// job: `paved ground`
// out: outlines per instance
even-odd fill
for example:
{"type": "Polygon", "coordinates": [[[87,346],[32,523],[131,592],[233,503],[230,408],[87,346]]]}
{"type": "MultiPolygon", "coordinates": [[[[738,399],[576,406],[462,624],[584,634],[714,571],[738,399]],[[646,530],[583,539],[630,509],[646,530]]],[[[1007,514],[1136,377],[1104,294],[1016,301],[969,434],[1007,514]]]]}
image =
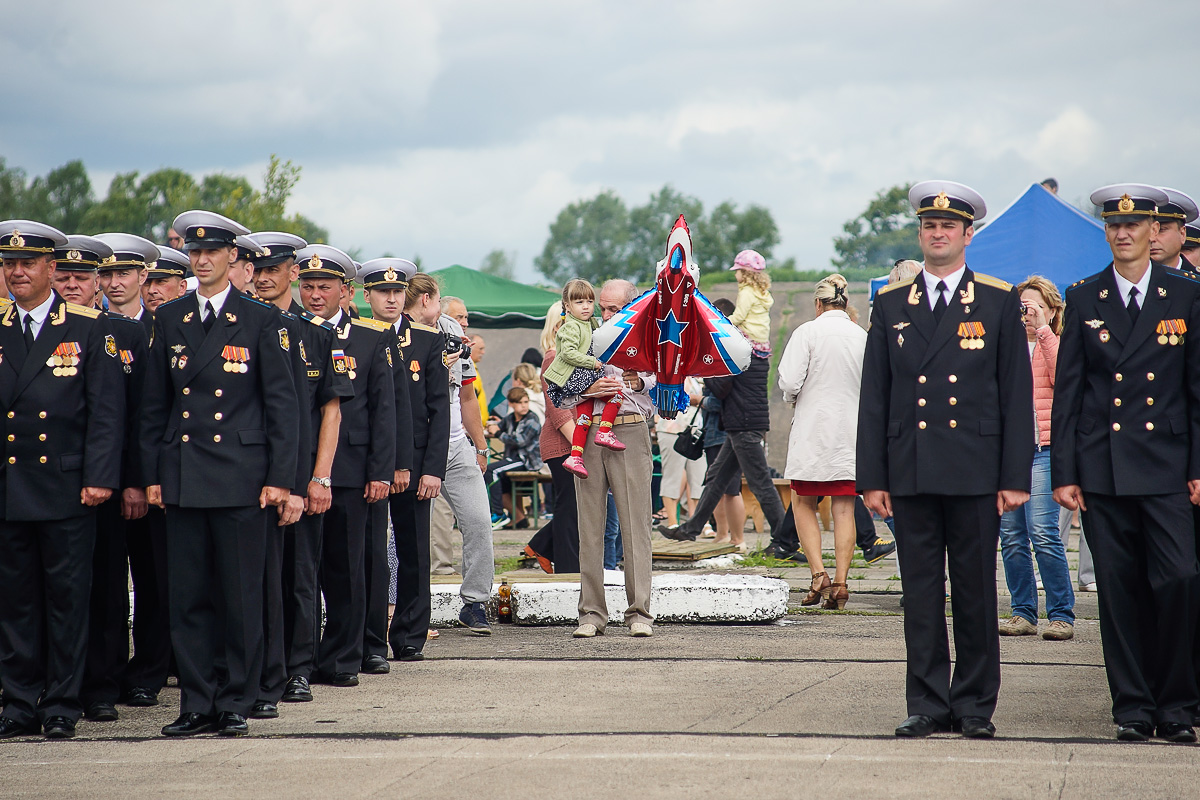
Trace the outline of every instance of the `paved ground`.
{"type": "MultiPolygon", "coordinates": [[[[1030,638],[1002,639],[1003,685],[996,717],[999,739],[974,743],[949,734],[918,742],[896,741],[891,731],[904,716],[902,619],[896,582],[886,581],[895,564],[867,568],[847,613],[794,613],[773,626],[660,626],[652,639],[633,640],[618,626],[594,641],[571,640],[568,629],[501,626],[490,640],[444,629],[422,664],[395,664],[388,676],[364,676],[358,689],[318,688],[315,703],[285,706],[278,721],[253,721],[250,738],[165,741],[157,730],[176,716],[178,691],[168,688],[158,709],[123,709],[119,723],[81,723],[77,740],[65,742],[18,740],[0,743],[0,797],[205,796],[351,797],[381,795],[404,797],[749,797],[1005,797],[1194,796],[1200,770],[1196,747],[1161,744],[1127,745],[1113,742],[1093,595],[1080,595],[1078,638],[1061,644],[1030,638]],[[881,590],[865,591],[876,571],[881,590]]],[[[786,577],[803,584],[803,575],[788,570],[786,577]]]]}

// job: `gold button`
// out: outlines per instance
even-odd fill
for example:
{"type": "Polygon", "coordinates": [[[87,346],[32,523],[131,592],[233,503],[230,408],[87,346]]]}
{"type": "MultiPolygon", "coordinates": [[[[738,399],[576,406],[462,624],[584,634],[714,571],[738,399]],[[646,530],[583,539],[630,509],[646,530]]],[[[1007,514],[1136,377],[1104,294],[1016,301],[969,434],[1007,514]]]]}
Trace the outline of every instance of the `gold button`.
{"type": "Polygon", "coordinates": [[[918,424],[919,429],[923,429],[922,430],[926,429],[927,425],[928,424],[924,421],[920,421],[918,424]]]}
{"type": "Polygon", "coordinates": [[[189,395],[191,390],[187,387],[183,388],[182,393],[185,395],[189,395]]]}
{"type": "Polygon", "coordinates": [[[216,412],[214,415],[214,419],[218,421],[222,420],[224,415],[220,412],[216,412]]]}
{"type": "Polygon", "coordinates": [[[1154,403],[1154,398],[1152,397],[1147,397],[1146,401],[1147,405],[1152,406],[1154,403]]]}
{"type": "Polygon", "coordinates": [[[1151,381],[1155,380],[1155,376],[1153,372],[1149,372],[1151,373],[1147,373],[1147,378],[1150,382],[1151,381]]]}
{"type": "Polygon", "coordinates": [[[1120,373],[1116,373],[1114,377],[1115,377],[1115,380],[1119,382],[1123,380],[1123,375],[1120,373]]]}
{"type": "Polygon", "coordinates": [[[221,397],[223,394],[223,390],[219,388],[215,390],[214,395],[217,397],[221,397]]]}
{"type": "Polygon", "coordinates": [[[47,437],[47,435],[43,433],[39,435],[39,441],[46,441],[47,437]]]}
{"type": "Polygon", "coordinates": [[[15,417],[15,412],[11,411],[7,414],[7,418],[11,419],[15,417]]]}
{"type": "Polygon", "coordinates": [[[949,404],[952,405],[956,405],[958,401],[956,397],[950,397],[949,400],[949,404]]]}
{"type": "Polygon", "coordinates": [[[1146,424],[1146,428],[1149,432],[1154,430],[1154,424],[1151,422],[1147,422],[1146,424]]]}
{"type": "Polygon", "coordinates": [[[1113,423],[1112,428],[1113,431],[1120,431],[1121,427],[1119,423],[1113,423]]]}
{"type": "Polygon", "coordinates": [[[949,378],[949,382],[954,383],[956,383],[958,379],[956,375],[950,375],[949,378]]]}
{"type": "Polygon", "coordinates": [[[918,377],[918,382],[922,384],[926,383],[927,379],[926,376],[922,375],[918,377]]]}
{"type": "Polygon", "coordinates": [[[15,436],[11,434],[7,437],[9,442],[11,442],[15,441],[15,436]]]}
{"type": "Polygon", "coordinates": [[[14,464],[16,463],[16,459],[15,457],[11,457],[7,460],[9,464],[14,464]]]}
{"type": "Polygon", "coordinates": [[[956,428],[957,424],[956,420],[950,420],[948,425],[952,428],[956,428]]]}
{"type": "Polygon", "coordinates": [[[925,398],[921,398],[918,400],[918,404],[921,408],[922,407],[926,406],[927,402],[925,398]]]}
{"type": "Polygon", "coordinates": [[[1116,398],[1115,400],[1114,398],[1114,405],[1118,407],[1122,406],[1122,401],[1120,398],[1116,398]]]}
{"type": "Polygon", "coordinates": [[[186,443],[187,442],[188,442],[190,438],[189,435],[185,434],[181,437],[181,441],[186,443]]]}
{"type": "Polygon", "coordinates": [[[43,464],[47,463],[47,458],[46,456],[42,456],[39,458],[39,462],[43,464]]]}
{"type": "Polygon", "coordinates": [[[186,419],[190,417],[190,412],[186,411],[182,411],[182,416],[185,420],[186,419]]]}
{"type": "Polygon", "coordinates": [[[216,434],[218,435],[214,435],[213,440],[214,442],[218,442],[218,444],[221,440],[221,434],[216,434]]]}
{"type": "Polygon", "coordinates": [[[40,412],[39,413],[39,418],[44,419],[48,416],[46,411],[42,411],[40,412]]]}

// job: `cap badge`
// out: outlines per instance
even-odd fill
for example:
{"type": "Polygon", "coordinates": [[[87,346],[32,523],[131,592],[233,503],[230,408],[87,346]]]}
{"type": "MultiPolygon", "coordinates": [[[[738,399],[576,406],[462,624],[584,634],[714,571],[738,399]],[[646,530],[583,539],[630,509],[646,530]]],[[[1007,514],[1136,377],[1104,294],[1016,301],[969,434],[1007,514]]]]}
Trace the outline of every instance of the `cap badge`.
{"type": "Polygon", "coordinates": [[[1135,206],[1133,201],[1128,194],[1123,194],[1119,200],[1118,205],[1118,212],[1125,213],[1132,212],[1135,206]]]}
{"type": "Polygon", "coordinates": [[[933,207],[939,209],[948,209],[950,206],[950,202],[946,193],[943,191],[937,195],[933,201],[933,207]]]}
{"type": "Polygon", "coordinates": [[[398,275],[394,268],[389,267],[386,271],[384,275],[385,281],[390,282],[396,282],[398,275]]]}
{"type": "Polygon", "coordinates": [[[266,246],[262,246],[262,252],[263,256],[270,256],[271,254],[270,248],[266,246]]]}
{"type": "Polygon", "coordinates": [[[196,231],[196,236],[199,238],[204,238],[206,234],[204,227],[199,227],[196,231]]]}
{"type": "Polygon", "coordinates": [[[20,248],[25,246],[25,241],[17,229],[14,229],[11,235],[10,245],[14,247],[20,248]]]}
{"type": "MultiPolygon", "coordinates": [[[[107,264],[111,264],[116,263],[117,260],[115,255],[113,255],[103,259],[102,263],[107,264]]],[[[149,266],[154,267],[154,263],[149,266]]]]}
{"type": "Polygon", "coordinates": [[[67,254],[68,260],[77,261],[82,260],[82,255],[79,250],[70,250],[67,254]]]}
{"type": "Polygon", "coordinates": [[[318,255],[314,254],[309,260],[308,264],[310,269],[320,269],[322,266],[322,260],[318,255]]]}

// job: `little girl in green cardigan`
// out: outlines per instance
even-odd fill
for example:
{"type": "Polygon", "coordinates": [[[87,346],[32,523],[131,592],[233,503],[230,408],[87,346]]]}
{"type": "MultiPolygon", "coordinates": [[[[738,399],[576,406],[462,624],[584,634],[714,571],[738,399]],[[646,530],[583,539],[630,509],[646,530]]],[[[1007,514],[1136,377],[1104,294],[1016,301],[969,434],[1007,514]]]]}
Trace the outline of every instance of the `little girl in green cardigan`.
{"type": "Polygon", "coordinates": [[[596,413],[601,413],[600,426],[594,438],[596,444],[616,450],[624,450],[625,446],[611,432],[623,398],[619,393],[608,399],[596,399],[590,402],[583,394],[602,374],[603,364],[591,354],[592,332],[595,326],[594,313],[595,294],[592,285],[586,280],[572,279],[563,288],[563,321],[555,335],[555,358],[544,373],[550,399],[557,408],[580,407],[572,440],[571,454],[563,463],[563,468],[585,480],[588,474],[582,458],[590,426],[596,413]]]}

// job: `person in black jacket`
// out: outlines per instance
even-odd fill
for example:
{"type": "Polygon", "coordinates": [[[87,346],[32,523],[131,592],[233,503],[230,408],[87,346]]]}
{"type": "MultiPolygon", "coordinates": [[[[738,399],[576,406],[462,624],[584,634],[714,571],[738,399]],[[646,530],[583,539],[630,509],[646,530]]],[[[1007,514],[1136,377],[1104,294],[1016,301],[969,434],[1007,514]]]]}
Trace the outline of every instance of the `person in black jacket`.
{"type": "Polygon", "coordinates": [[[175,227],[184,231],[193,272],[199,281],[198,291],[158,307],[144,398],[141,449],[149,503],[167,507],[166,521],[171,633],[177,661],[181,694],[179,719],[162,729],[165,736],[189,736],[216,729],[221,735],[240,736],[248,732],[246,719],[257,700],[263,660],[263,586],[267,531],[286,511],[297,470],[299,405],[291,365],[291,339],[275,308],[232,289],[228,273],[236,257],[235,236],[249,233],[242,225],[210,212],[192,211],[177,217],[175,227]]]}
{"type": "Polygon", "coordinates": [[[6,283],[15,300],[0,302],[0,493],[0,663],[3,667],[5,705],[0,716],[0,739],[43,731],[48,738],[72,738],[81,710],[80,693],[84,672],[96,510],[119,487],[125,403],[118,349],[108,321],[96,310],[66,303],[51,285],[56,266],[54,248],[66,245],[67,237],[49,226],[23,220],[0,222],[0,251],[6,283]]]}
{"type": "Polygon", "coordinates": [[[764,437],[769,428],[768,359],[754,357],[743,372],[735,376],[705,379],[705,385],[722,403],[720,427],[728,434],[716,459],[705,472],[704,489],[693,514],[686,523],[672,528],[661,526],[658,530],[664,537],[681,541],[694,541],[722,498],[727,485],[740,467],[748,485],[759,501],[771,530],[772,542],[768,547],[768,553],[782,555],[796,550],[778,540],[784,526],[786,513],[767,464],[764,437]]]}

